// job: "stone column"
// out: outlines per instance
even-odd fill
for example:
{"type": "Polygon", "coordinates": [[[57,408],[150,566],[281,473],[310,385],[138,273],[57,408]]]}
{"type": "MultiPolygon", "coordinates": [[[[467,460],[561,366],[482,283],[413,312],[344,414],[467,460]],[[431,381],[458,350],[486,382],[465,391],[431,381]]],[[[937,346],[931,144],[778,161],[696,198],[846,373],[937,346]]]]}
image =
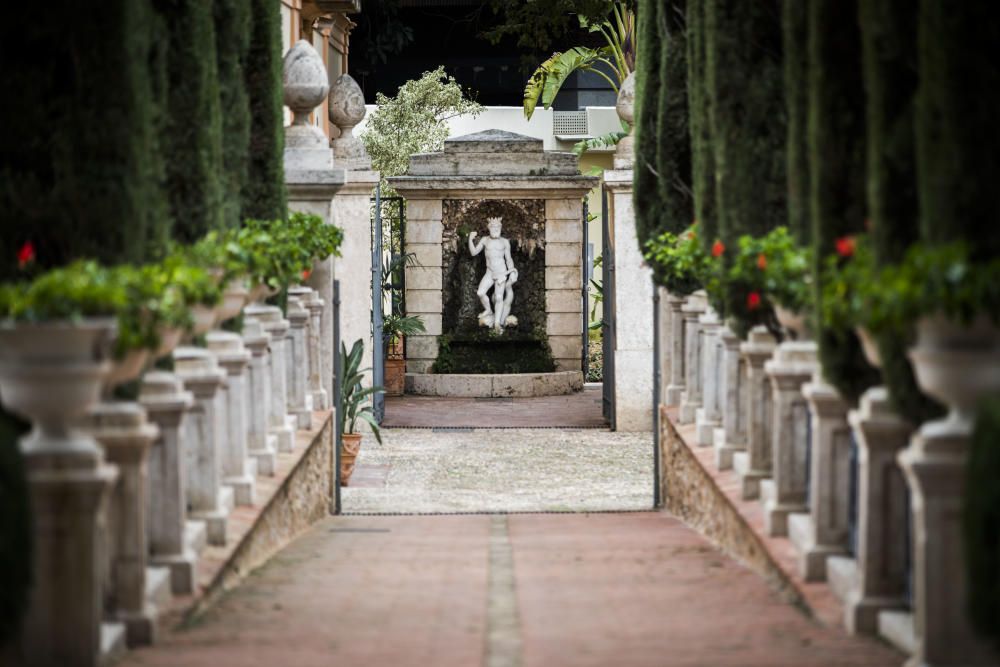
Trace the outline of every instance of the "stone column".
{"type": "Polygon", "coordinates": [[[892,411],[886,387],[874,387],[862,395],[858,409],[849,411],[848,420],[854,431],[858,449],[857,541],[854,558],[835,556],[827,560],[827,574],[831,586],[844,602],[845,624],[850,633],[876,634],[878,627],[878,613],[883,610],[905,608],[906,555],[909,545],[906,539],[907,503],[908,491],[895,457],[908,443],[912,427],[892,411]]]}
{"type": "Polygon", "coordinates": [[[764,369],[765,364],[773,355],[775,348],[775,340],[765,327],[759,326],[751,330],[746,343],[741,344],[740,351],[744,364],[745,374],[743,380],[746,387],[745,399],[746,427],[746,451],[733,453],[733,466],[741,480],[741,492],[744,500],[759,498],[761,481],[771,477],[772,463],[772,423],[773,413],[770,381],[764,369]]]}
{"type": "Polygon", "coordinates": [[[682,309],[688,299],[669,294],[667,301],[670,312],[670,333],[669,356],[671,360],[669,380],[665,395],[665,404],[669,406],[679,406],[681,402],[681,396],[685,388],[685,320],[682,309]]]}
{"type": "Polygon", "coordinates": [[[271,401],[269,335],[265,333],[259,321],[247,316],[244,322],[243,341],[251,356],[248,367],[247,404],[254,407],[248,410],[247,447],[248,455],[256,461],[257,473],[268,476],[274,476],[276,472],[276,437],[269,433],[269,418],[271,401]]]}
{"type": "Polygon", "coordinates": [[[101,402],[89,412],[85,420],[85,426],[104,449],[108,460],[119,468],[119,477],[113,488],[109,506],[106,540],[110,577],[106,583],[105,608],[115,618],[125,624],[128,646],[148,645],[155,640],[157,612],[146,603],[146,572],[148,548],[146,519],[147,509],[147,465],[150,447],[158,435],[157,426],[147,422],[145,411],[138,403],[124,402],[101,402]]]}
{"type": "Polygon", "coordinates": [[[289,411],[296,419],[298,429],[310,429],[312,422],[312,398],[307,389],[309,366],[307,355],[307,341],[310,313],[304,306],[300,298],[289,295],[287,313],[290,325],[289,334],[287,377],[289,384],[289,411]]]}
{"type": "Polygon", "coordinates": [[[789,515],[789,536],[798,549],[800,570],[805,581],[822,581],[826,579],[826,568],[828,556],[846,554],[849,528],[851,434],[846,419],[848,407],[834,387],[824,382],[818,370],[812,381],[803,386],[802,392],[808,404],[811,419],[810,438],[808,513],[789,515]]]}
{"type": "Polygon", "coordinates": [[[290,289],[289,294],[299,297],[308,312],[309,320],[306,330],[306,349],[307,367],[306,372],[307,394],[312,402],[313,410],[325,410],[330,408],[330,399],[322,385],[320,366],[321,361],[320,344],[320,336],[324,306],[316,290],[303,286],[297,286],[290,289]]]}
{"type": "Polygon", "coordinates": [[[714,431],[721,425],[720,402],[719,398],[721,361],[721,351],[718,339],[722,326],[715,309],[710,308],[700,318],[702,342],[701,351],[702,407],[696,410],[696,442],[703,446],[714,445],[714,431]]]}
{"type": "MultiPolygon", "coordinates": [[[[583,326],[581,291],[583,278],[581,260],[583,234],[582,205],[581,199],[563,198],[545,198],[545,271],[546,331],[555,362],[557,371],[575,371],[581,368],[582,347],[581,334],[583,326]]],[[[620,405],[618,427],[622,428],[620,405]]]]}
{"type": "Polygon", "coordinates": [[[140,400],[150,419],[159,428],[159,435],[153,442],[149,460],[149,480],[150,500],[147,506],[147,522],[151,565],[169,567],[171,575],[171,589],[174,594],[182,595],[194,593],[196,556],[185,543],[185,530],[187,517],[183,443],[181,436],[184,430],[186,412],[193,404],[194,399],[190,392],[184,391],[182,380],[172,373],[154,371],[143,375],[140,400]]]}
{"type": "Polygon", "coordinates": [[[269,433],[274,436],[278,452],[290,452],[294,450],[295,430],[295,419],[287,414],[287,384],[285,366],[286,357],[285,346],[289,326],[279,307],[253,304],[244,310],[245,317],[258,320],[263,329],[269,336],[269,346],[270,400],[268,405],[269,425],[269,433]]]}
{"type": "Polygon", "coordinates": [[[225,546],[228,514],[233,505],[233,491],[221,483],[221,416],[222,410],[220,389],[225,382],[225,373],[217,366],[214,356],[205,349],[193,347],[179,347],[174,352],[175,371],[183,381],[186,389],[193,394],[195,401],[189,413],[188,429],[185,452],[185,470],[188,483],[186,488],[190,517],[206,523],[208,543],[220,546],[225,546]]]}
{"type": "Polygon", "coordinates": [[[685,388],[681,395],[681,399],[679,419],[682,424],[692,423],[695,419],[696,411],[701,405],[701,333],[700,316],[708,309],[703,293],[695,293],[688,298],[687,302],[682,308],[684,323],[685,388]]]}
{"type": "Polygon", "coordinates": [[[811,379],[816,369],[816,343],[808,341],[783,342],[776,349],[773,359],[765,363],[765,371],[771,379],[773,412],[772,425],[772,479],[761,482],[760,494],[764,506],[766,531],[772,536],[788,536],[787,518],[790,513],[807,511],[806,503],[808,430],[808,409],[801,387],[811,379]]]}
{"type": "Polygon", "coordinates": [[[716,454],[716,465],[721,470],[727,470],[732,467],[733,453],[744,450],[746,445],[745,428],[745,405],[746,383],[742,381],[744,372],[740,349],[741,340],[725,325],[718,334],[722,351],[720,396],[722,400],[721,410],[722,428],[716,428],[713,437],[716,454]]]}
{"type": "Polygon", "coordinates": [[[208,349],[215,355],[218,363],[226,373],[227,381],[222,390],[225,418],[224,438],[222,442],[221,471],[223,484],[233,489],[235,504],[245,506],[254,505],[256,466],[248,456],[248,429],[247,374],[251,353],[244,347],[241,336],[232,332],[215,331],[207,334],[206,341],[208,349]]]}
{"type": "Polygon", "coordinates": [[[659,404],[664,405],[670,378],[671,356],[671,318],[672,312],[668,303],[669,294],[664,287],[656,286],[657,302],[657,309],[659,327],[656,333],[660,355],[659,366],[659,404]]]}
{"type": "Polygon", "coordinates": [[[406,372],[411,373],[428,373],[437,357],[438,349],[437,339],[442,333],[442,293],[440,285],[443,262],[442,243],[443,228],[442,219],[443,215],[441,199],[421,199],[414,195],[407,197],[407,221],[405,231],[405,250],[414,254],[415,266],[405,266],[406,304],[407,314],[419,317],[424,323],[426,330],[423,334],[408,336],[406,340],[406,372]]]}
{"type": "MultiPolygon", "coordinates": [[[[613,231],[615,287],[615,406],[617,431],[647,431],[652,429],[653,354],[653,339],[652,304],[653,292],[652,271],[646,264],[637,238],[633,205],[633,170],[629,168],[605,171],[604,179],[611,196],[609,211],[613,231]]],[[[578,205],[576,212],[578,220],[580,213],[578,205]]]]}

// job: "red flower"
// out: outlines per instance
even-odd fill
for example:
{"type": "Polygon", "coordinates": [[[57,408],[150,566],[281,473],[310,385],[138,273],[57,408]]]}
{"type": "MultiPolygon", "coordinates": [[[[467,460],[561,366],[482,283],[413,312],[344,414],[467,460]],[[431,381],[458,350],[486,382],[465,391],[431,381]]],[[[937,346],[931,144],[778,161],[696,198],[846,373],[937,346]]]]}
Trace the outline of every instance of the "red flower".
{"type": "Polygon", "coordinates": [[[31,241],[27,241],[22,245],[17,254],[18,267],[22,270],[25,266],[34,261],[36,256],[34,247],[31,241]]]}
{"type": "Polygon", "coordinates": [[[843,257],[851,257],[855,251],[855,239],[851,236],[837,238],[835,241],[836,252],[843,257]]]}
{"type": "Polygon", "coordinates": [[[757,265],[760,270],[766,270],[767,266],[767,261],[766,257],[763,253],[759,253],[757,260],[757,265]]]}
{"type": "Polygon", "coordinates": [[[305,269],[307,270],[303,270],[301,276],[302,276],[302,280],[308,280],[311,274],[311,270],[309,269],[305,269]]]}
{"type": "Polygon", "coordinates": [[[758,292],[754,291],[749,293],[747,297],[747,308],[751,311],[755,310],[760,307],[761,303],[761,297],[758,292]]]}
{"type": "Polygon", "coordinates": [[[716,240],[713,245],[711,249],[711,253],[713,257],[717,258],[724,252],[725,248],[724,244],[720,240],[716,240]]]}

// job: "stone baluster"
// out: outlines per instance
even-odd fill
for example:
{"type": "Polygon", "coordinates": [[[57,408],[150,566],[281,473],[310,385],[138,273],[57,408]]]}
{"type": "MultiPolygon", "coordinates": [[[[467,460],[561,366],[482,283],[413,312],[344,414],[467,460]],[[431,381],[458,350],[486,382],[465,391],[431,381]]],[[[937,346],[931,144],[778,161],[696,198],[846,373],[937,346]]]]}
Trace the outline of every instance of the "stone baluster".
{"type": "Polygon", "coordinates": [[[822,581],[826,579],[827,560],[830,556],[846,554],[849,534],[850,470],[851,432],[846,419],[848,407],[834,387],[824,382],[818,371],[812,381],[803,386],[802,392],[808,403],[811,421],[810,438],[808,513],[789,515],[789,537],[798,550],[800,570],[805,581],[822,581]]]}
{"type": "Polygon", "coordinates": [[[725,326],[720,330],[719,339],[722,351],[720,396],[722,400],[721,409],[722,427],[715,430],[714,437],[714,444],[716,455],[716,465],[721,470],[727,470],[733,467],[733,453],[745,450],[746,443],[746,413],[745,406],[746,384],[744,380],[744,366],[740,351],[741,340],[732,331],[729,327],[725,326]]]}
{"type": "Polygon", "coordinates": [[[108,460],[119,468],[119,477],[111,493],[106,534],[106,554],[109,573],[105,593],[105,611],[124,624],[128,646],[149,645],[156,636],[157,611],[146,603],[146,585],[148,546],[146,521],[147,485],[147,466],[150,447],[159,434],[155,424],[147,422],[145,410],[137,403],[127,401],[117,402],[107,401],[99,404],[89,412],[85,420],[85,426],[104,449],[108,460]]]}
{"type": "Polygon", "coordinates": [[[765,364],[773,356],[776,341],[766,328],[759,326],[752,329],[746,342],[740,345],[740,353],[743,360],[744,372],[743,383],[746,387],[744,409],[746,416],[746,451],[733,453],[733,467],[740,477],[742,498],[749,500],[759,498],[761,482],[771,476],[772,464],[771,446],[772,442],[772,394],[770,381],[764,369],[765,364]]]}
{"type": "Polygon", "coordinates": [[[221,462],[223,430],[221,422],[223,414],[221,387],[226,382],[225,373],[219,369],[214,356],[204,348],[182,347],[174,351],[175,372],[183,381],[186,389],[193,394],[195,401],[189,413],[185,453],[186,490],[190,517],[205,522],[209,544],[225,546],[228,515],[235,502],[232,489],[222,486],[221,462]]]}
{"type": "Polygon", "coordinates": [[[686,298],[673,295],[668,295],[667,300],[670,314],[669,321],[670,339],[668,354],[671,361],[669,368],[669,379],[665,394],[665,404],[669,406],[679,406],[681,402],[681,395],[685,388],[685,319],[682,309],[686,302],[686,298]]]}
{"type": "Polygon", "coordinates": [[[278,452],[290,452],[294,450],[295,434],[295,419],[288,414],[286,363],[286,342],[289,326],[288,321],[283,318],[279,307],[254,304],[245,309],[245,316],[259,321],[263,329],[269,336],[270,383],[269,420],[269,433],[274,436],[278,452]]]}
{"type": "Polygon", "coordinates": [[[854,558],[834,555],[827,560],[827,577],[831,587],[844,602],[845,624],[850,633],[876,634],[878,628],[878,613],[884,610],[902,609],[906,606],[905,593],[907,572],[906,553],[909,548],[906,536],[908,490],[895,457],[908,443],[913,427],[892,410],[886,386],[869,389],[861,398],[859,408],[848,413],[848,420],[854,431],[858,449],[857,538],[854,558]]]}
{"type": "Polygon", "coordinates": [[[269,346],[270,337],[263,329],[259,320],[248,317],[244,320],[243,341],[251,356],[248,367],[246,393],[248,406],[252,406],[247,413],[247,446],[248,454],[256,463],[256,470],[260,475],[272,476],[276,475],[276,437],[269,433],[269,420],[271,400],[269,346]]]}
{"type": "Polygon", "coordinates": [[[685,424],[691,423],[695,420],[697,408],[701,406],[701,327],[699,319],[708,307],[703,293],[695,293],[690,296],[681,310],[684,318],[685,372],[685,388],[681,395],[681,400],[679,418],[680,423],[685,424]]]}
{"type": "Polygon", "coordinates": [[[324,305],[317,291],[311,288],[303,286],[298,286],[290,289],[289,293],[299,297],[309,313],[309,324],[306,335],[308,367],[307,388],[308,394],[311,398],[314,410],[325,410],[330,408],[329,397],[323,387],[321,377],[321,353],[322,319],[324,305]]]}
{"type": "Polygon", "coordinates": [[[194,401],[192,394],[184,390],[181,379],[173,373],[154,371],[143,376],[139,399],[149,418],[159,428],[159,435],[153,442],[149,460],[149,490],[150,500],[147,506],[147,519],[150,560],[151,565],[170,568],[171,591],[177,595],[192,594],[195,589],[195,568],[197,556],[187,541],[187,507],[182,433],[185,433],[186,413],[192,406],[194,401]]]}
{"type": "Polygon", "coordinates": [[[310,313],[304,306],[301,299],[290,294],[288,300],[287,313],[289,324],[289,334],[286,349],[289,412],[295,417],[298,429],[307,429],[311,427],[313,406],[311,394],[307,390],[307,377],[309,369],[307,354],[307,341],[310,313]]]}
{"type": "Polygon", "coordinates": [[[720,358],[719,339],[722,324],[715,310],[710,308],[700,318],[702,342],[701,349],[702,406],[696,410],[696,440],[699,445],[707,446],[714,444],[714,432],[721,424],[720,403],[719,398],[721,362],[720,358]]]}
{"type": "Polygon", "coordinates": [[[807,404],[802,392],[803,385],[811,379],[816,368],[816,343],[808,341],[792,341],[783,343],[776,348],[773,359],[765,363],[765,371],[772,381],[772,479],[761,481],[760,496],[764,506],[766,532],[772,536],[788,536],[788,518],[789,513],[806,511],[807,468],[809,417],[807,404]]]}
{"type": "Polygon", "coordinates": [[[660,406],[664,404],[670,378],[671,356],[670,352],[671,334],[671,310],[667,302],[669,295],[665,288],[656,286],[656,306],[658,310],[658,329],[655,333],[658,341],[659,359],[659,380],[658,393],[660,406]]]}
{"type": "Polygon", "coordinates": [[[207,348],[216,356],[217,362],[227,374],[227,382],[222,388],[225,424],[221,455],[221,472],[223,484],[233,489],[235,504],[243,506],[253,506],[255,494],[256,460],[249,457],[248,438],[247,369],[252,355],[244,346],[240,335],[223,331],[213,331],[206,335],[207,348]]]}

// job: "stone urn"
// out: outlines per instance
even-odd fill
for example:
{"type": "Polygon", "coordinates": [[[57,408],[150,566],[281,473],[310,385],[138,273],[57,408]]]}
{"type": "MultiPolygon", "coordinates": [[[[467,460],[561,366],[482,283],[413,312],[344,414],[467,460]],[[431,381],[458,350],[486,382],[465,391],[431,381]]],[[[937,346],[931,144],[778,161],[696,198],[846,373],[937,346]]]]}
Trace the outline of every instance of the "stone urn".
{"type": "Polygon", "coordinates": [[[868,362],[874,369],[882,369],[882,362],[878,342],[868,329],[864,327],[856,327],[855,332],[860,342],[864,356],[868,362]]]}
{"type": "Polygon", "coordinates": [[[184,331],[180,327],[170,326],[164,326],[158,332],[160,340],[159,346],[153,351],[152,355],[154,359],[159,359],[171,353],[180,343],[183,338],[184,331]]]}
{"type": "Polygon", "coordinates": [[[223,292],[218,314],[219,321],[225,321],[237,317],[248,302],[250,292],[244,279],[232,279],[226,286],[223,292]]]}
{"type": "Polygon", "coordinates": [[[208,306],[201,304],[197,304],[191,308],[191,313],[194,324],[192,330],[194,336],[200,335],[212,329],[216,322],[218,311],[216,307],[208,306]]]}
{"type": "Polygon", "coordinates": [[[275,295],[279,292],[279,288],[273,288],[265,283],[259,283],[250,289],[247,299],[248,303],[260,303],[264,300],[275,295]]]}
{"type": "Polygon", "coordinates": [[[357,456],[360,450],[362,434],[358,433],[344,433],[341,437],[342,441],[340,451],[340,480],[341,486],[347,486],[355,468],[357,456]]]}
{"type": "Polygon", "coordinates": [[[926,424],[923,428],[952,433],[970,434],[973,426],[976,406],[979,400],[986,395],[1000,391],[1000,329],[985,315],[981,315],[967,326],[939,314],[917,321],[917,342],[910,350],[908,355],[913,365],[916,380],[922,391],[949,407],[949,413],[944,419],[926,424]]]}
{"type": "MultiPolygon", "coordinates": [[[[616,104],[616,110],[620,118],[632,128],[634,123],[635,73],[631,72],[621,84],[616,104]]],[[[634,142],[633,133],[631,129],[629,133],[619,141],[613,160],[614,169],[631,169],[634,163],[634,142]]]]}
{"type": "Polygon", "coordinates": [[[106,391],[135,379],[142,373],[151,354],[150,350],[146,348],[128,349],[119,359],[114,359],[105,381],[106,391]]]}
{"type": "Polygon", "coordinates": [[[808,318],[806,314],[787,309],[775,304],[774,309],[775,315],[782,328],[790,334],[793,339],[803,341],[810,340],[811,334],[808,318]]]}
{"type": "Polygon", "coordinates": [[[111,351],[116,331],[116,320],[112,318],[88,318],[78,322],[61,321],[17,324],[7,322],[0,324],[0,398],[6,408],[31,420],[34,429],[21,441],[24,451],[35,454],[82,455],[100,459],[100,451],[92,438],[73,429],[73,425],[100,399],[101,391],[112,365],[111,351]]]}

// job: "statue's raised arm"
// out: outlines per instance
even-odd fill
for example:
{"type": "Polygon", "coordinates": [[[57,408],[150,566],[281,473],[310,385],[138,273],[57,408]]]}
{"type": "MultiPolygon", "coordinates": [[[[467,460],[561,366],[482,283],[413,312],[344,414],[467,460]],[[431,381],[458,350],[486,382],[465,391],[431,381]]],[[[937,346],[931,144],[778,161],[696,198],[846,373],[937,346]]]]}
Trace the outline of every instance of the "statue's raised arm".
{"type": "Polygon", "coordinates": [[[474,241],[478,234],[475,230],[469,233],[468,241],[469,251],[472,256],[477,256],[483,249],[486,242],[485,238],[481,240],[478,244],[474,244],[474,241]]]}

